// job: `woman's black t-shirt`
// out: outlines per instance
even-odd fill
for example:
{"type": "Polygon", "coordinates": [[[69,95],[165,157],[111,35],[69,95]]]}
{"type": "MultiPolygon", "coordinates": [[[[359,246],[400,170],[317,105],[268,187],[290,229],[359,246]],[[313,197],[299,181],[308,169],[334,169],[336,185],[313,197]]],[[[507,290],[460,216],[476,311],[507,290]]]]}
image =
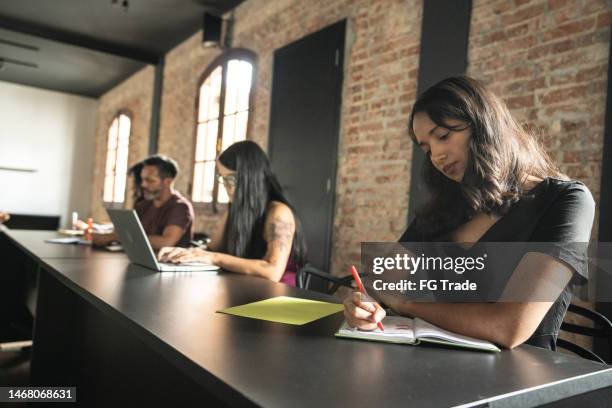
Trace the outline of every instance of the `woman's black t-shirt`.
{"type": "MultiPolygon", "coordinates": [[[[485,233],[477,242],[526,242],[562,244],[543,247],[543,251],[568,265],[574,272],[573,278],[554,303],[534,333],[525,343],[554,350],[559,330],[571,299],[571,285],[576,284],[584,284],[588,276],[588,265],[586,252],[561,250],[554,250],[565,244],[569,246],[578,243],[584,243],[584,249],[589,241],[593,222],[595,205],[591,193],[583,183],[576,181],[568,181],[551,178],[546,178],[526,194],[517,202],[494,224],[485,233]]],[[[398,242],[451,242],[450,236],[446,234],[435,238],[427,237],[419,232],[416,222],[412,222],[398,242]]]]}

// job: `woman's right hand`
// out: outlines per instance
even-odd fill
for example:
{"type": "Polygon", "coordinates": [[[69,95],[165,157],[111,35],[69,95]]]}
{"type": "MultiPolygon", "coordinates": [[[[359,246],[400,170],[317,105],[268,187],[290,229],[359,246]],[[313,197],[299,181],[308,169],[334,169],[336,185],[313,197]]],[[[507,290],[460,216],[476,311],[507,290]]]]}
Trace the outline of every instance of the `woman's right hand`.
{"type": "Polygon", "coordinates": [[[344,303],[344,314],[349,326],[368,331],[377,329],[377,323],[383,320],[386,315],[385,311],[380,305],[369,298],[366,297],[360,292],[355,291],[345,298],[344,303]]]}
{"type": "Polygon", "coordinates": [[[160,249],[158,256],[158,260],[162,262],[175,263],[198,263],[215,264],[215,253],[198,248],[165,247],[160,249]]]}
{"type": "Polygon", "coordinates": [[[180,247],[163,247],[159,250],[157,258],[161,262],[174,263],[178,262],[178,258],[188,255],[190,253],[189,249],[180,247]]]}

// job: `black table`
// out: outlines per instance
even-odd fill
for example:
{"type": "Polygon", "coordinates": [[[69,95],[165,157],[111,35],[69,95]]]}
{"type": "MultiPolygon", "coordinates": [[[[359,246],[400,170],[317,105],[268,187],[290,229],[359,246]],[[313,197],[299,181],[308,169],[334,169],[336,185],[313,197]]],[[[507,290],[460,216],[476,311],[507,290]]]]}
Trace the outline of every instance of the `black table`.
{"type": "Polygon", "coordinates": [[[95,257],[124,259],[126,255],[99,248],[94,248],[89,245],[46,243],[45,240],[67,237],[54,231],[21,230],[9,229],[0,223],[0,252],[2,259],[0,266],[0,321],[2,325],[0,329],[4,340],[20,340],[31,339],[32,321],[32,315],[35,307],[37,294],[36,290],[38,269],[42,258],[90,258],[95,257]],[[6,332],[7,327],[14,327],[18,329],[6,332]]]}
{"type": "Polygon", "coordinates": [[[4,233],[7,238],[9,238],[12,244],[27,254],[33,259],[48,258],[85,258],[94,257],[117,258],[125,258],[124,254],[110,251],[100,248],[93,248],[89,245],[48,243],[44,240],[59,238],[68,238],[68,236],[60,234],[54,231],[18,230],[13,230],[0,226],[0,233],[4,233]]]}
{"type": "MultiPolygon", "coordinates": [[[[93,256],[82,258],[37,258],[42,265],[32,363],[32,384],[76,385],[78,402],[84,406],[108,406],[124,404],[190,406],[215,405],[280,407],[295,406],[405,406],[432,407],[461,405],[474,406],[533,406],[612,386],[612,369],[584,359],[527,346],[495,354],[425,346],[414,347],[333,338],[333,334],[343,320],[340,313],[303,326],[292,326],[215,313],[223,308],[282,295],[334,301],[331,297],[259,279],[229,274],[181,273],[159,273],[129,264],[125,257],[106,258],[93,256]]],[[[21,245],[31,249],[27,237],[21,237],[21,245]]]]}

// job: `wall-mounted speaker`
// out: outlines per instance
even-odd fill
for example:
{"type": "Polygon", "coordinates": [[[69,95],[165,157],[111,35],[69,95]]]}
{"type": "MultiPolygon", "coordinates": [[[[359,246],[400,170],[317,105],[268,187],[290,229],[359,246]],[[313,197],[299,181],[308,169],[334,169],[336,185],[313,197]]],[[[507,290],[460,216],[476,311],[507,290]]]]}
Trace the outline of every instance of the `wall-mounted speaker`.
{"type": "Polygon", "coordinates": [[[213,47],[220,46],[222,41],[222,31],[223,21],[221,17],[206,12],[203,14],[202,45],[205,47],[213,47]]]}

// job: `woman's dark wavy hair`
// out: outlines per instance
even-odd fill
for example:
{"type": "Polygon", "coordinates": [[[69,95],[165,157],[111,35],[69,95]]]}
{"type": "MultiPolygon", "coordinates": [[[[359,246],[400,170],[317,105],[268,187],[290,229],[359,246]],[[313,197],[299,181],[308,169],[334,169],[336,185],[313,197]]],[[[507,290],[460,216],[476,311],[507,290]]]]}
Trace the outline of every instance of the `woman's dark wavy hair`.
{"type": "Polygon", "coordinates": [[[222,247],[224,252],[235,256],[254,259],[262,258],[265,254],[268,245],[264,239],[264,229],[268,206],[271,200],[285,203],[293,212],[295,223],[295,231],[292,244],[291,257],[299,268],[306,263],[306,246],[300,222],[276,177],[272,172],[269,160],[264,151],[255,143],[251,141],[241,141],[230,146],[219,156],[218,161],[225,167],[236,172],[236,183],[232,201],[229,205],[229,213],[222,247]]]}
{"type": "Polygon", "coordinates": [[[497,97],[480,82],[470,77],[463,76],[446,79],[432,86],[417,99],[410,114],[408,128],[411,139],[418,144],[413,127],[414,115],[419,112],[425,112],[436,125],[455,131],[465,130],[466,126],[471,130],[467,168],[460,183],[450,180],[435,168],[430,160],[425,160],[423,170],[424,180],[431,193],[431,198],[417,213],[417,221],[420,232],[431,238],[453,229],[465,222],[477,213],[502,215],[525,194],[522,186],[526,175],[567,179],[552,162],[534,136],[520,126],[512,116],[504,102],[497,97]],[[452,126],[446,122],[450,119],[461,121],[462,125],[452,126]]]}

